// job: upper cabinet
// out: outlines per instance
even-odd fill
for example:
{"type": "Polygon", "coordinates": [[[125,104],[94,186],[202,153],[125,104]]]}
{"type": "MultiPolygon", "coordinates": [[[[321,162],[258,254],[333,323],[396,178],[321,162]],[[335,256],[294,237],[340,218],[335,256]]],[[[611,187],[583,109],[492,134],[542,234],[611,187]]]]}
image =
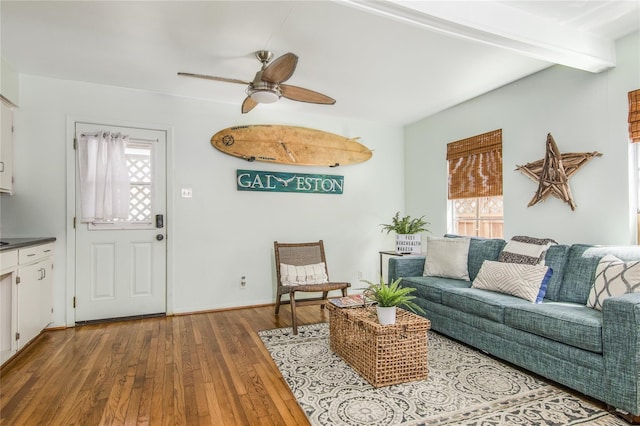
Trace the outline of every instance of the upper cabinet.
{"type": "Polygon", "coordinates": [[[0,119],[1,123],[0,128],[0,193],[6,193],[11,194],[13,191],[13,110],[3,99],[0,103],[0,119]]]}
{"type": "Polygon", "coordinates": [[[15,107],[19,105],[19,78],[18,74],[4,59],[0,57],[0,94],[1,98],[15,107]]]}
{"type": "Polygon", "coordinates": [[[13,111],[19,103],[19,78],[17,73],[4,59],[0,58],[0,104],[1,104],[0,117],[0,193],[6,193],[11,194],[13,191],[13,145],[14,141],[13,134],[13,111]]]}

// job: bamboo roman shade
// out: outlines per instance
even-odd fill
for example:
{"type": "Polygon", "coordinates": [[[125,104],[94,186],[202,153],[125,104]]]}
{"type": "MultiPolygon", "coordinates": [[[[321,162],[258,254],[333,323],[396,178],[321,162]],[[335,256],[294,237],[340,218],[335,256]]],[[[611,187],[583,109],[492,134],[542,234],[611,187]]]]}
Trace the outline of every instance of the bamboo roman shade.
{"type": "Polygon", "coordinates": [[[640,141],[640,89],[628,92],[629,108],[629,114],[628,118],[629,128],[629,137],[631,141],[636,143],[640,141]]]}
{"type": "Polygon", "coordinates": [[[501,196],[503,191],[502,166],[502,129],[492,131],[447,144],[447,159],[449,168],[448,191],[448,199],[453,199],[501,196]]]}

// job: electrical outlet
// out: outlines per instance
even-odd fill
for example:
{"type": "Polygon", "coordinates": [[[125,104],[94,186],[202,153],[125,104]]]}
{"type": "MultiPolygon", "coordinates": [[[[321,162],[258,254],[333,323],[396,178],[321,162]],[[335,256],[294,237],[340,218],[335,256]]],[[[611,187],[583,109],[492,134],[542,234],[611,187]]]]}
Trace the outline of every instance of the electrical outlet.
{"type": "Polygon", "coordinates": [[[246,282],[246,277],[244,276],[241,277],[240,286],[241,288],[245,288],[247,283],[246,282]]]}
{"type": "Polygon", "coordinates": [[[358,271],[358,279],[361,280],[363,279],[363,273],[362,271],[358,271]]]}

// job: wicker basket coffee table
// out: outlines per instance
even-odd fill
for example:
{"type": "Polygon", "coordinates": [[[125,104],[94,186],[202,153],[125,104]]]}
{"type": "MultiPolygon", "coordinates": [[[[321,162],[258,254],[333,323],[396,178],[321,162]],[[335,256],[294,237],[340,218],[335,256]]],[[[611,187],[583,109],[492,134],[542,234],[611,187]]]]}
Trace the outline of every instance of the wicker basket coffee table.
{"type": "Polygon", "coordinates": [[[327,302],[326,306],[329,312],[330,332],[330,348],[376,388],[401,383],[426,379],[428,374],[427,355],[427,332],[431,326],[429,320],[399,308],[396,315],[396,324],[383,326],[378,323],[375,307],[339,308],[327,302]]]}

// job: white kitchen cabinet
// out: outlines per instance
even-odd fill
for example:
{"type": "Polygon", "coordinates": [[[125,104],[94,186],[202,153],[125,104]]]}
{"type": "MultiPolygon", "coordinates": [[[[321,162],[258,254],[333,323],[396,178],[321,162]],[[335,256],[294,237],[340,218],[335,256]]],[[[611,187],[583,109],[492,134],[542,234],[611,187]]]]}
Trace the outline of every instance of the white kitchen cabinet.
{"type": "Polygon", "coordinates": [[[0,252],[0,351],[0,365],[14,354],[17,349],[17,342],[15,338],[17,318],[15,317],[16,309],[14,305],[17,299],[13,296],[16,294],[16,274],[18,262],[18,254],[16,250],[0,252]]]}
{"type": "Polygon", "coordinates": [[[3,101],[2,100],[0,103],[0,186],[0,192],[12,194],[13,190],[13,111],[12,107],[3,101]]]}
{"type": "Polygon", "coordinates": [[[54,243],[46,243],[0,252],[0,260],[2,267],[0,274],[0,363],[3,363],[39,335],[42,330],[52,321],[53,309],[53,265],[54,243]]]}
{"type": "Polygon", "coordinates": [[[31,340],[38,335],[41,330],[40,305],[41,279],[43,266],[41,261],[24,267],[19,267],[19,280],[17,286],[17,311],[18,317],[16,341],[20,350],[24,346],[31,340]]]}
{"type": "Polygon", "coordinates": [[[34,338],[51,322],[52,312],[52,304],[53,244],[49,243],[25,248],[17,250],[19,259],[17,277],[17,332],[16,336],[18,351],[34,338]]]}

